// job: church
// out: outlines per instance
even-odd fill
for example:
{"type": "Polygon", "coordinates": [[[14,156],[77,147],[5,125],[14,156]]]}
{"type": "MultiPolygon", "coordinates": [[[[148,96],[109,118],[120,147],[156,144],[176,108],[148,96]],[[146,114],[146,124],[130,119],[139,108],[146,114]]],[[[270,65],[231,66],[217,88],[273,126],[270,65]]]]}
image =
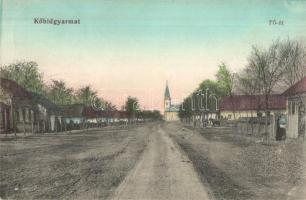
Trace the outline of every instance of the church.
{"type": "Polygon", "coordinates": [[[179,119],[178,112],[179,114],[179,105],[172,104],[171,101],[170,91],[168,85],[168,81],[166,84],[166,87],[164,95],[164,120],[167,121],[178,121],[179,119]]]}

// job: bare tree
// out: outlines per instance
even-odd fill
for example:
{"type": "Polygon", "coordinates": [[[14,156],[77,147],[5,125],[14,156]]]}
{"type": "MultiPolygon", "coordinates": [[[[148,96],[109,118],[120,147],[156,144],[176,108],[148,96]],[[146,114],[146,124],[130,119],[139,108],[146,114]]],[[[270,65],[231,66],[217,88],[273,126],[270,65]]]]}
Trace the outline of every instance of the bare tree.
{"type": "Polygon", "coordinates": [[[282,80],[281,83],[285,84],[288,88],[294,84],[301,79],[306,76],[306,48],[305,44],[296,40],[292,40],[288,39],[287,40],[282,42],[280,45],[280,56],[282,57],[283,61],[284,73],[281,80],[282,80]]]}
{"type": "MultiPolygon", "coordinates": [[[[259,81],[252,73],[250,69],[251,68],[245,68],[244,70],[237,75],[237,82],[238,82],[237,86],[238,88],[237,89],[243,94],[253,96],[255,97],[250,99],[252,105],[253,103],[257,105],[258,105],[260,100],[256,95],[259,94],[259,81]]],[[[249,125],[251,122],[251,134],[253,134],[254,130],[253,121],[250,121],[250,119],[247,123],[247,132],[249,129],[249,125]]],[[[253,117],[253,112],[251,109],[251,117],[253,117]]]]}
{"type": "Polygon", "coordinates": [[[254,46],[249,59],[249,63],[247,67],[250,73],[254,75],[255,82],[256,82],[258,87],[258,91],[264,96],[264,100],[265,106],[264,105],[265,117],[265,128],[266,140],[268,137],[268,118],[270,110],[269,109],[269,100],[272,93],[276,85],[283,76],[284,72],[285,60],[282,56],[280,51],[281,47],[279,39],[278,41],[273,42],[271,46],[266,50],[260,50],[254,46]]]}

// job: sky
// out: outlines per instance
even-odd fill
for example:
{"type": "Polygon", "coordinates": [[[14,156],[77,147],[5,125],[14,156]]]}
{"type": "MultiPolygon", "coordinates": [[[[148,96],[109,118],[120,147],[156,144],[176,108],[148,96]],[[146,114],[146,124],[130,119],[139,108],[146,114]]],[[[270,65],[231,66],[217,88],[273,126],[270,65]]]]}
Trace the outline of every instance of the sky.
{"type": "Polygon", "coordinates": [[[225,62],[231,70],[238,72],[245,66],[253,44],[264,49],[274,40],[288,38],[306,41],[306,0],[217,0],[213,1],[199,0],[88,0],[0,0],[0,64],[7,64],[19,61],[36,61],[44,75],[45,82],[49,84],[51,79],[64,80],[69,87],[78,88],[89,84],[98,91],[98,95],[113,102],[119,107],[128,95],[136,96],[144,109],[163,109],[163,96],[167,79],[173,103],[178,103],[189,94],[205,79],[214,79],[219,64],[225,62]],[[34,18],[75,19],[80,19],[80,25],[66,25],[34,24],[34,18]],[[283,21],[283,25],[269,25],[269,20],[283,21]]]}

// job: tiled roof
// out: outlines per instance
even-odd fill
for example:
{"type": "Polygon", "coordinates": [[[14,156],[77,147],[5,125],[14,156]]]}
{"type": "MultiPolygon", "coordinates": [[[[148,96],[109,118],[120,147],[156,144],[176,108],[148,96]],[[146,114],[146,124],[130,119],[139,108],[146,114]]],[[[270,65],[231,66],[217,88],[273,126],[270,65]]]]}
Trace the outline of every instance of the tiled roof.
{"type": "Polygon", "coordinates": [[[19,99],[26,100],[32,99],[32,97],[31,93],[18,84],[14,81],[8,79],[2,78],[0,80],[0,85],[4,91],[8,93],[14,97],[19,99]]]}
{"type": "MultiPolygon", "coordinates": [[[[230,97],[228,96],[223,99],[220,104],[220,109],[221,111],[228,110],[261,110],[265,109],[266,105],[265,104],[265,96],[263,95],[237,95],[230,97]]],[[[268,105],[268,109],[275,110],[281,110],[286,109],[286,96],[282,95],[271,95],[269,99],[268,105]]]]}
{"type": "Polygon", "coordinates": [[[24,88],[14,81],[8,79],[2,78],[0,80],[0,85],[3,90],[7,93],[8,93],[14,98],[19,100],[20,101],[24,101],[31,102],[31,104],[40,104],[42,105],[48,109],[55,110],[59,110],[59,108],[51,101],[42,95],[32,92],[29,91],[24,88]]]}
{"type": "Polygon", "coordinates": [[[62,111],[64,117],[83,117],[84,115],[84,107],[86,107],[82,104],[74,104],[70,105],[66,105],[61,107],[62,111]]]}
{"type": "Polygon", "coordinates": [[[116,111],[111,111],[97,110],[89,106],[88,106],[84,108],[84,113],[83,113],[86,118],[100,118],[98,117],[107,118],[105,117],[114,118],[128,118],[128,115],[126,111],[120,111],[114,110],[116,111]]]}
{"type": "Polygon", "coordinates": [[[299,94],[304,93],[306,93],[306,77],[303,78],[292,86],[286,90],[283,94],[287,96],[299,94]]]}

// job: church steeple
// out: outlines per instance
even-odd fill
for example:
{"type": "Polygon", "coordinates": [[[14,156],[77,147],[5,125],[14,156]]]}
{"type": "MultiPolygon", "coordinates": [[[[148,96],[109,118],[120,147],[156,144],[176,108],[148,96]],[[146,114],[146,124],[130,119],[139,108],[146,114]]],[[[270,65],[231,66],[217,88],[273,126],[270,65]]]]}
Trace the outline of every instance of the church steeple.
{"type": "Polygon", "coordinates": [[[164,95],[164,110],[167,111],[170,109],[171,105],[171,100],[170,91],[168,85],[168,80],[166,83],[166,87],[164,95]]]}
{"type": "Polygon", "coordinates": [[[168,81],[166,81],[166,87],[164,95],[164,99],[166,100],[170,100],[171,98],[169,89],[168,85],[168,81]]]}

